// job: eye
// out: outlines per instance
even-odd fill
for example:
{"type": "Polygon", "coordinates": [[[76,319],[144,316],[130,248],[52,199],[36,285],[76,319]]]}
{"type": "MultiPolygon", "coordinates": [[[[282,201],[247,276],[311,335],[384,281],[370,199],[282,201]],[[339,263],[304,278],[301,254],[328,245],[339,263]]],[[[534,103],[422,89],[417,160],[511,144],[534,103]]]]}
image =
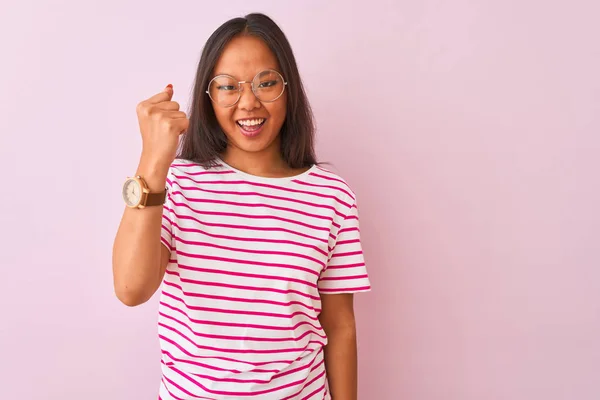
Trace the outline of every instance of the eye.
{"type": "Polygon", "coordinates": [[[233,85],[218,85],[217,88],[217,90],[224,91],[231,91],[236,90],[235,86],[233,85]]]}
{"type": "Polygon", "coordinates": [[[266,88],[271,87],[277,85],[277,80],[271,80],[269,81],[265,81],[260,83],[258,87],[259,88],[266,88]]]}

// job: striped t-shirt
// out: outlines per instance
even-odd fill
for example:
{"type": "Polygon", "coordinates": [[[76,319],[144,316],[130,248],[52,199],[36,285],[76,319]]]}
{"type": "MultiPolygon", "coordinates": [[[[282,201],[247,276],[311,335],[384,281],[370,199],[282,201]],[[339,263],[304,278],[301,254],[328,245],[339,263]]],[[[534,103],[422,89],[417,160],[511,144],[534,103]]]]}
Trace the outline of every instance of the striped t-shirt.
{"type": "Polygon", "coordinates": [[[219,166],[207,169],[195,163],[178,159],[170,167],[167,184],[168,194],[163,213],[162,242],[171,252],[160,295],[158,328],[162,357],[162,377],[159,391],[161,399],[328,399],[323,350],[327,337],[318,320],[321,305],[320,294],[365,292],[371,289],[361,247],[356,195],[339,175],[315,165],[303,174],[287,178],[270,178],[254,176],[235,169],[218,159],[219,166]]]}

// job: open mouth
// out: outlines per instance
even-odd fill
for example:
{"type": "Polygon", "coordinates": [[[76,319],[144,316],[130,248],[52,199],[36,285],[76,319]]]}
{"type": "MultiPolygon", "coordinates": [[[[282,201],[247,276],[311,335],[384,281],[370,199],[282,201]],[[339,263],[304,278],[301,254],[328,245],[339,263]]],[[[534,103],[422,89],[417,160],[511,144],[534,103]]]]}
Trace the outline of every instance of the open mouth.
{"type": "Polygon", "coordinates": [[[239,127],[242,133],[247,136],[253,136],[258,134],[264,125],[267,119],[263,118],[256,118],[252,119],[244,119],[236,121],[236,123],[239,127]]]}

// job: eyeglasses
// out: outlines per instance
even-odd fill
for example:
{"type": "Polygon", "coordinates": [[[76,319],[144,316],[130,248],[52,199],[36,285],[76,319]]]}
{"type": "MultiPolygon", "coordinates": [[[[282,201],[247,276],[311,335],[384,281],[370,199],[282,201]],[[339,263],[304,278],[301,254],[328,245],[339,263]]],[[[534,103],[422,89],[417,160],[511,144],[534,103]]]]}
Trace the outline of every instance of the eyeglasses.
{"type": "Polygon", "coordinates": [[[279,98],[283,93],[287,84],[281,74],[274,70],[269,69],[258,73],[251,82],[245,81],[237,81],[234,77],[227,75],[219,75],[213,78],[209,83],[207,93],[212,101],[223,107],[230,107],[236,104],[241,97],[242,88],[242,84],[247,83],[251,83],[251,87],[254,94],[260,102],[273,102],[279,98]]]}

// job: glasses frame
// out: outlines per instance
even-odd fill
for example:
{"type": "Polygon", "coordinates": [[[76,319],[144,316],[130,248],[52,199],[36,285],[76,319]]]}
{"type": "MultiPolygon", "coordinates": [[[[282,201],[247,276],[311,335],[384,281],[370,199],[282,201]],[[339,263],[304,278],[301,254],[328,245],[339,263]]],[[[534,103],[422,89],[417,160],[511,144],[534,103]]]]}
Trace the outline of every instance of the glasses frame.
{"type": "Polygon", "coordinates": [[[251,81],[236,81],[236,78],[230,75],[226,74],[217,75],[209,81],[208,86],[206,92],[213,103],[225,108],[233,107],[235,105],[239,102],[243,88],[242,84],[249,83],[251,84],[251,89],[255,97],[262,103],[270,103],[275,101],[281,97],[285,91],[286,87],[288,83],[280,72],[276,70],[272,69],[265,69],[256,74],[251,81]],[[266,101],[261,100],[257,95],[253,83],[254,79],[261,74],[266,72],[274,72],[278,74],[282,79],[283,83],[283,89],[281,93],[275,99],[266,101]],[[227,77],[232,79],[237,82],[238,86],[238,96],[235,102],[230,105],[224,106],[215,101],[210,94],[210,86],[214,80],[221,77],[227,77]]]}

